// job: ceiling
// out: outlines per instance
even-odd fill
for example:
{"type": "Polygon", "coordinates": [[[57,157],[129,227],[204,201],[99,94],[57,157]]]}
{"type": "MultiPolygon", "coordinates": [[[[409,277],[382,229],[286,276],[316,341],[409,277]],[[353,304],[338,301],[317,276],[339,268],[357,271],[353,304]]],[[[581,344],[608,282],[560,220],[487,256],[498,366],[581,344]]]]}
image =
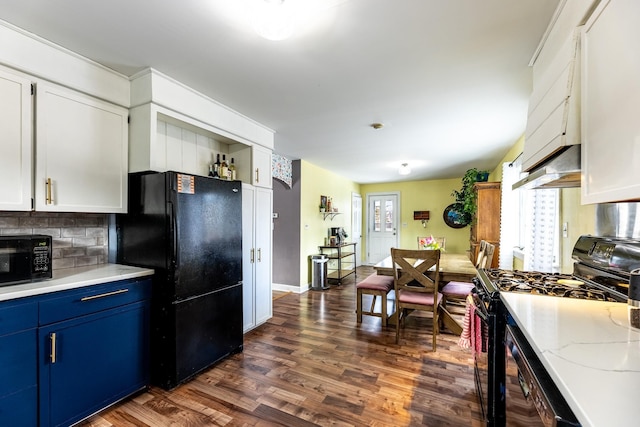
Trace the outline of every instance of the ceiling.
{"type": "Polygon", "coordinates": [[[275,131],[275,152],[291,159],[302,159],[359,183],[368,183],[461,177],[467,168],[493,169],[524,132],[531,84],[531,69],[528,65],[560,0],[284,0],[291,5],[301,2],[314,7],[312,17],[318,20],[304,22],[288,40],[272,41],[259,37],[247,22],[246,13],[238,17],[236,9],[264,0],[120,0],[98,1],[76,0],[0,0],[0,19],[24,29],[129,76],[150,66],[275,131]],[[398,167],[407,162],[413,171],[409,175],[399,176],[398,167]],[[382,129],[374,130],[371,123],[383,123],[382,129]]]}

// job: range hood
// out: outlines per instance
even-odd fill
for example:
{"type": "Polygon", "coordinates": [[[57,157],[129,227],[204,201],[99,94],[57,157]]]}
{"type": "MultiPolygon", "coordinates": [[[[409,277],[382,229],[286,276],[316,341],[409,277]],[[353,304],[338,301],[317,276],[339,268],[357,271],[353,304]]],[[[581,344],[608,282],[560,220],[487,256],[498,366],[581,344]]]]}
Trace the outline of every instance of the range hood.
{"type": "Polygon", "coordinates": [[[553,59],[534,64],[534,88],[529,103],[529,110],[525,132],[525,144],[522,163],[523,170],[530,172],[527,176],[513,185],[513,189],[523,188],[528,189],[557,188],[579,187],[581,183],[580,86],[580,43],[580,28],[576,28],[564,41],[553,59]]]}
{"type": "Polygon", "coordinates": [[[581,146],[579,145],[572,145],[557,153],[543,164],[530,172],[526,177],[512,185],[512,189],[530,189],[553,188],[561,188],[580,187],[581,183],[581,146]]]}

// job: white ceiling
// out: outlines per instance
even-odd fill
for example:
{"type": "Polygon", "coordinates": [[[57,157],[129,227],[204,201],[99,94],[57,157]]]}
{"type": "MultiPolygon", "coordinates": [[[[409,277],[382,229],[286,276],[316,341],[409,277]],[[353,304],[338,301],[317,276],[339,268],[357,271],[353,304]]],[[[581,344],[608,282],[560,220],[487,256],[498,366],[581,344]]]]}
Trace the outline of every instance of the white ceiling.
{"type": "Polygon", "coordinates": [[[274,151],[294,160],[300,158],[360,183],[460,177],[469,167],[493,168],[524,132],[531,84],[531,69],[528,65],[560,0],[285,0],[318,5],[326,10],[316,10],[317,23],[306,23],[292,38],[277,42],[260,39],[242,19],[234,18],[228,8],[263,0],[0,0],[0,18],[129,76],[150,66],[276,131],[274,151]],[[398,176],[397,169],[405,161],[413,170],[409,176],[398,176]],[[385,124],[379,131],[369,127],[374,121],[385,124]]]}

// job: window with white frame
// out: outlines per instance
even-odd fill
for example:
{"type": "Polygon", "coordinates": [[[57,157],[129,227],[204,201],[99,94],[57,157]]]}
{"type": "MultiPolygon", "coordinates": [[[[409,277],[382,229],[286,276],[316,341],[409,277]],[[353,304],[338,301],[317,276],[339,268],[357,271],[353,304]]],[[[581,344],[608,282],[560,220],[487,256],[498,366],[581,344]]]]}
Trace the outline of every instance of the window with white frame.
{"type": "Polygon", "coordinates": [[[517,190],[512,190],[512,185],[525,175],[521,172],[521,160],[517,159],[513,162],[503,164],[500,252],[500,268],[512,270],[514,250],[521,250],[524,254],[524,269],[531,271],[556,272],[560,270],[559,255],[559,189],[517,190]]]}

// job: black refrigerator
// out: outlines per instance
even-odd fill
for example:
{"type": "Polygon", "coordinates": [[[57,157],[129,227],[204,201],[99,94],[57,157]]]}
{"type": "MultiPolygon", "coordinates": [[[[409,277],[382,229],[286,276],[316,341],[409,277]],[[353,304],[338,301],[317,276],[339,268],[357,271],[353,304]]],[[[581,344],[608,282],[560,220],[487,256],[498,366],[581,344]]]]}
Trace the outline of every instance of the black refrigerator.
{"type": "Polygon", "coordinates": [[[227,181],[173,172],[159,173],[134,173],[129,175],[128,215],[116,215],[115,231],[117,240],[116,259],[118,263],[156,269],[152,291],[150,372],[152,384],[171,389],[229,355],[243,350],[242,280],[242,202],[240,181],[227,181]]]}

